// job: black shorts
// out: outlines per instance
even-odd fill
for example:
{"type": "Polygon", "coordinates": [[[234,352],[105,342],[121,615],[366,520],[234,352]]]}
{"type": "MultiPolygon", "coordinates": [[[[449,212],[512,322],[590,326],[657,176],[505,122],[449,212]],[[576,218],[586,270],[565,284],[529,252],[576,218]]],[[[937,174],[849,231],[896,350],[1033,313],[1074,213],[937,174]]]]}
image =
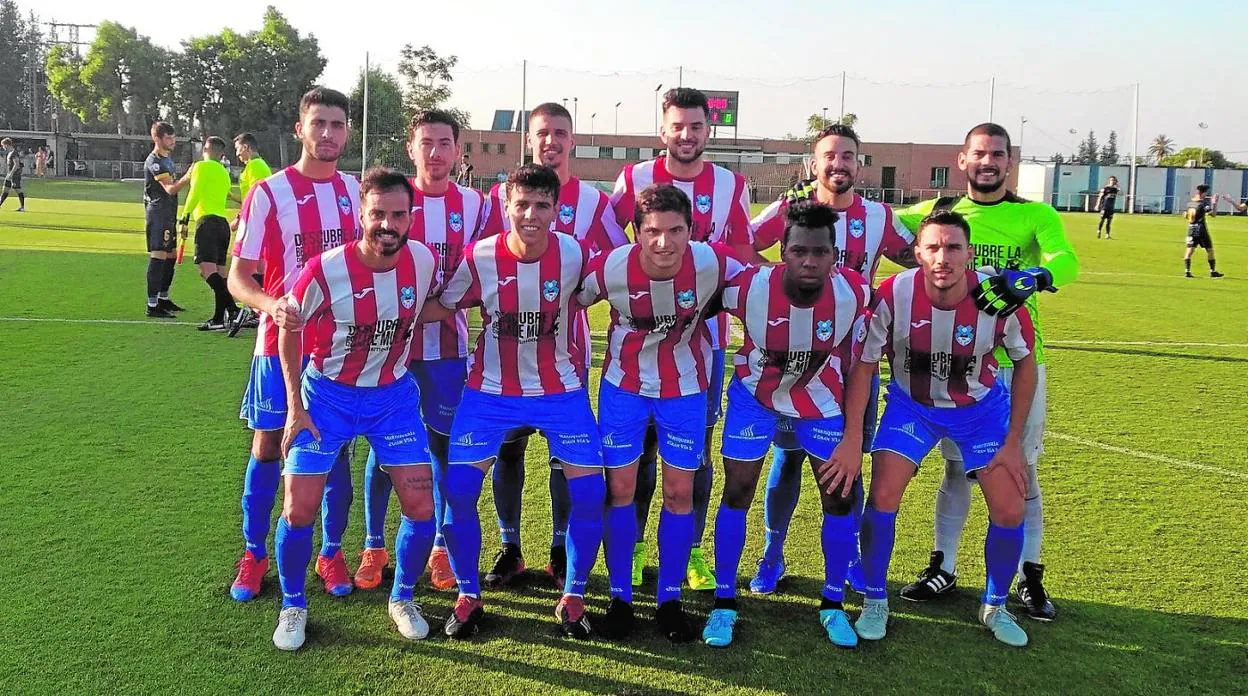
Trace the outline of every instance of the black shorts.
{"type": "Polygon", "coordinates": [[[1107,219],[1113,217],[1115,213],[1115,209],[1111,207],[1101,211],[1101,217],[1107,219]]]}
{"type": "Polygon", "coordinates": [[[20,191],[22,188],[21,181],[23,176],[19,173],[10,176],[4,180],[3,188],[6,190],[12,189],[20,191]]]}
{"type": "Polygon", "coordinates": [[[1201,227],[1189,227],[1186,242],[1186,247],[1191,248],[1200,247],[1207,250],[1212,249],[1213,245],[1209,234],[1207,228],[1201,227]]]}
{"type": "Polygon", "coordinates": [[[147,251],[152,252],[172,252],[176,250],[176,210],[170,210],[166,208],[150,207],[145,210],[145,227],[147,242],[147,251]]]}
{"type": "Polygon", "coordinates": [[[196,224],[194,243],[195,254],[194,263],[211,263],[219,265],[225,265],[227,261],[230,232],[229,223],[225,218],[214,215],[208,215],[199,219],[196,224]]]}

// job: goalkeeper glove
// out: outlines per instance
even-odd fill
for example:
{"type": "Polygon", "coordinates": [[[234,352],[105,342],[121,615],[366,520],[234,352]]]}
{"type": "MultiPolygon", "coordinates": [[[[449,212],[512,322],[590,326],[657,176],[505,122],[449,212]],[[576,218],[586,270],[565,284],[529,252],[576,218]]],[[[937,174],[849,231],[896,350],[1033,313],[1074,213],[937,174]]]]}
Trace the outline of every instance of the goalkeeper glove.
{"type": "Polygon", "coordinates": [[[972,288],[971,294],[978,308],[991,316],[1009,316],[1023,306],[1027,299],[1037,292],[1044,291],[1056,292],[1050,271],[1042,267],[1034,267],[1026,270],[1007,270],[985,279],[972,288]]]}
{"type": "Polygon", "coordinates": [[[800,180],[782,194],[782,198],[790,204],[800,201],[815,199],[815,179],[807,179],[805,180],[800,180]]]}

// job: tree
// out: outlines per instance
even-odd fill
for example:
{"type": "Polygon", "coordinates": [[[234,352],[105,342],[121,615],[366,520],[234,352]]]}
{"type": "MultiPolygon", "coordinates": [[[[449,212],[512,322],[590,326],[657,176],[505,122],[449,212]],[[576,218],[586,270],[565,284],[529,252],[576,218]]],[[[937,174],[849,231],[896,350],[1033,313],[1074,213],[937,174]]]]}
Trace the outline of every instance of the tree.
{"type": "MultiPolygon", "coordinates": [[[[290,132],[297,118],[298,104],[303,94],[310,89],[323,72],[327,60],[321,55],[315,36],[302,37],[278,10],[270,6],[266,8],[262,30],[249,34],[238,47],[238,55],[230,57],[234,64],[229,73],[241,83],[241,103],[231,103],[229,108],[238,108],[240,121],[253,129],[268,132],[272,135],[290,132]]],[[[290,138],[282,137],[278,140],[281,162],[289,161],[286,151],[290,138]]]]}
{"type": "Polygon", "coordinates": [[[1094,131],[1089,130],[1087,138],[1080,143],[1074,161],[1080,164],[1093,164],[1097,162],[1099,153],[1098,150],[1098,143],[1095,137],[1094,131]]]}
{"type": "Polygon", "coordinates": [[[860,118],[854,113],[845,113],[839,120],[839,124],[852,128],[856,128],[860,118]]]}
{"type": "Polygon", "coordinates": [[[1160,159],[1159,164],[1163,166],[1185,167],[1189,161],[1195,162],[1197,166],[1202,167],[1206,166],[1219,169],[1236,168],[1236,164],[1229,161],[1221,151],[1213,149],[1208,149],[1197,147],[1186,147],[1160,159]]]}
{"type": "Polygon", "coordinates": [[[807,131],[806,135],[808,139],[812,139],[825,128],[834,124],[839,124],[854,128],[858,121],[857,115],[852,113],[848,113],[838,119],[826,118],[818,114],[812,114],[807,121],[807,131]]]}
{"type": "MultiPolygon", "coordinates": [[[[407,118],[405,119],[402,88],[396,77],[380,68],[370,67],[367,74],[368,86],[368,112],[367,129],[369,140],[369,162],[363,163],[366,168],[371,162],[406,168],[407,157],[405,151],[407,118]]],[[[351,134],[348,153],[360,153],[363,134],[364,114],[363,115],[365,74],[362,70],[350,96],[351,106],[351,134]]]]}
{"type": "Polygon", "coordinates": [[[1064,155],[1060,153],[1054,153],[1050,158],[1051,161],[1056,164],[1062,164],[1066,161],[1064,155]]]}
{"type": "Polygon", "coordinates": [[[1101,149],[1098,159],[1098,163],[1102,165],[1117,165],[1119,159],[1117,145],[1117,138],[1116,131],[1111,130],[1107,142],[1101,149]]]}
{"type": "Polygon", "coordinates": [[[28,114],[27,101],[29,94],[27,66],[30,60],[27,23],[23,19],[15,0],[0,0],[0,35],[6,38],[0,42],[0,64],[7,67],[0,71],[0,127],[15,129],[28,127],[28,114]]]}
{"type": "Polygon", "coordinates": [[[1163,159],[1174,153],[1175,149],[1174,141],[1163,134],[1159,134],[1154,139],[1149,146],[1147,153],[1152,158],[1155,163],[1160,164],[1163,159]]]}
{"type": "Polygon", "coordinates": [[[457,56],[440,56],[427,45],[414,49],[411,44],[406,44],[401,51],[398,72],[404,83],[405,108],[408,115],[424,109],[442,108],[452,113],[462,125],[467,126],[470,116],[465,110],[445,106],[452,96],[451,83],[454,79],[451,73],[458,61],[457,56]]]}
{"type": "Polygon", "coordinates": [[[156,120],[160,119],[162,108],[171,101],[170,72],[171,54],[131,28],[107,20],[96,27],[96,36],[82,60],[66,46],[56,46],[49,52],[45,64],[48,75],[49,90],[64,108],[74,112],[85,124],[106,123],[117,133],[143,132],[156,120]]]}

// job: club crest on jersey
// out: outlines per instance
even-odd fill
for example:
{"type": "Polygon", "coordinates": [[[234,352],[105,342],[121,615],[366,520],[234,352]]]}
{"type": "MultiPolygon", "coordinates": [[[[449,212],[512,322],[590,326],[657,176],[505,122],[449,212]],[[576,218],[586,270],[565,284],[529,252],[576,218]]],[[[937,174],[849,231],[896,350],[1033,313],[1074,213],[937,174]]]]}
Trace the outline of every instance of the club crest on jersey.
{"type": "Polygon", "coordinates": [[[410,286],[406,286],[400,289],[400,300],[404,309],[410,309],[415,305],[416,299],[414,287],[410,286]]]}
{"type": "Polygon", "coordinates": [[[848,226],[850,234],[855,238],[859,238],[862,237],[865,231],[865,223],[860,219],[851,219],[848,226]]]}
{"type": "Polygon", "coordinates": [[[555,301],[559,295],[559,281],[551,279],[543,282],[542,287],[542,291],[543,297],[546,301],[551,302],[555,301]]]}
{"type": "Polygon", "coordinates": [[[341,212],[345,215],[351,214],[351,199],[346,195],[340,195],[337,200],[338,208],[339,206],[341,212]]]}
{"type": "Polygon", "coordinates": [[[564,203],[559,205],[558,217],[561,224],[568,225],[573,222],[575,214],[575,209],[572,205],[564,203]]]}
{"type": "Polygon", "coordinates": [[[817,339],[821,341],[825,341],[832,337],[833,331],[832,320],[822,320],[817,322],[815,332],[817,339]]]}
{"type": "Polygon", "coordinates": [[[452,230],[458,233],[462,231],[463,227],[463,217],[461,213],[457,212],[451,212],[448,217],[448,223],[452,230]]]}
{"type": "Polygon", "coordinates": [[[711,196],[708,194],[699,194],[695,196],[695,205],[700,214],[706,214],[711,208],[711,196]]]}
{"type": "Polygon", "coordinates": [[[970,325],[959,325],[955,327],[954,338],[959,345],[964,346],[970,345],[974,339],[974,328],[970,325]]]}
{"type": "Polygon", "coordinates": [[[689,309],[695,306],[696,302],[695,292],[691,289],[680,291],[676,294],[676,301],[680,308],[685,309],[689,309]]]}

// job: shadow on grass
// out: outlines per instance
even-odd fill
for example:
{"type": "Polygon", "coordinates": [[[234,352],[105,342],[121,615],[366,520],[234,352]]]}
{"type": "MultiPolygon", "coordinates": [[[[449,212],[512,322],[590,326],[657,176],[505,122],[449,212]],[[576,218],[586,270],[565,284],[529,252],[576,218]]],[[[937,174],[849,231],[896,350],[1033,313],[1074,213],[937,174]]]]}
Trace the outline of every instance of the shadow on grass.
{"type": "Polygon", "coordinates": [[[1248,363],[1248,358],[1225,356],[1192,354],[1131,348],[1117,348],[1086,346],[1054,345],[1045,345],[1046,351],[1067,351],[1110,354],[1134,356],[1166,358],[1211,362],[1236,363],[1248,363]]]}

